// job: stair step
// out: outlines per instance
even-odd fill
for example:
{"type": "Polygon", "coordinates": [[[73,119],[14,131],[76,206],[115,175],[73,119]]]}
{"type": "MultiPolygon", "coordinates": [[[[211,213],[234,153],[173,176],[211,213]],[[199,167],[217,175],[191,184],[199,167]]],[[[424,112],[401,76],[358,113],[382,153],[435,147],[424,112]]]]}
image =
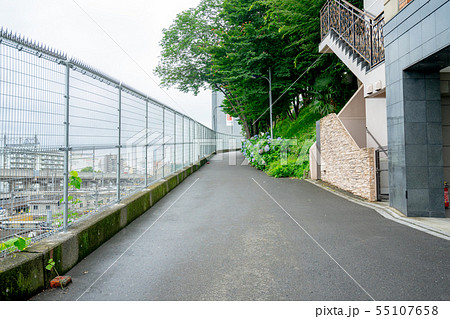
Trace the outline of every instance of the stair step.
{"type": "Polygon", "coordinates": [[[369,68],[369,63],[366,61],[365,60],[362,64],[362,68],[360,68],[366,72],[369,71],[370,67],[369,68]]]}
{"type": "Polygon", "coordinates": [[[345,55],[363,71],[367,73],[370,69],[369,63],[356,51],[344,40],[341,38],[339,36],[335,31],[331,30],[330,31],[329,33],[332,41],[341,51],[345,53],[345,55]]]}

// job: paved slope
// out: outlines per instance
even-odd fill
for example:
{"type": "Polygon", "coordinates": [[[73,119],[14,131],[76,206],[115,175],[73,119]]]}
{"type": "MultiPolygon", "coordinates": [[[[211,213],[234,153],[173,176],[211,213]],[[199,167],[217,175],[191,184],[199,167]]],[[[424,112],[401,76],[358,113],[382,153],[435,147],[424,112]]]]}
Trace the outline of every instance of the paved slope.
{"type": "Polygon", "coordinates": [[[244,160],[238,153],[237,165],[228,165],[231,154],[216,157],[206,166],[192,175],[150,210],[94,252],[70,271],[73,282],[66,291],[48,290],[36,296],[31,300],[373,300],[449,300],[450,242],[421,232],[385,219],[374,211],[343,199],[304,181],[285,179],[274,179],[251,167],[239,164],[244,160]]]}

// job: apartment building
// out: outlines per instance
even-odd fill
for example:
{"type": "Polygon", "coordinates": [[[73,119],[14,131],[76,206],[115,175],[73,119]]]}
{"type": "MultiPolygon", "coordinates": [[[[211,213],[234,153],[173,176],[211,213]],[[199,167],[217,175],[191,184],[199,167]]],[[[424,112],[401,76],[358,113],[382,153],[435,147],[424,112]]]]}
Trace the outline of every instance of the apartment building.
{"type": "Polygon", "coordinates": [[[384,40],[386,55],[387,116],[389,161],[390,205],[409,216],[445,217],[444,200],[444,181],[450,181],[450,99],[450,0],[387,0],[385,4],[385,13],[384,40]]]}
{"type": "Polygon", "coordinates": [[[342,0],[329,0],[321,11],[322,42],[319,47],[320,52],[336,54],[358,78],[360,85],[359,89],[339,114],[332,114],[322,119],[317,126],[317,142],[310,151],[311,173],[312,178],[322,179],[348,191],[371,200],[377,200],[388,194],[390,205],[408,216],[435,217],[445,217],[444,198],[444,181],[450,181],[450,118],[450,0],[364,0],[364,10],[360,10],[342,0]]]}

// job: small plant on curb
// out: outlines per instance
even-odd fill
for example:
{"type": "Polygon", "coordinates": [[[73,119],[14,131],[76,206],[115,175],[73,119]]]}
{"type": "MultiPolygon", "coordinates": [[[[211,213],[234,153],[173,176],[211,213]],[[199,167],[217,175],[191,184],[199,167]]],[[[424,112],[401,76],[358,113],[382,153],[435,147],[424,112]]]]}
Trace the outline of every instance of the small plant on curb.
{"type": "MultiPolygon", "coordinates": [[[[70,207],[68,210],[68,223],[70,223],[74,221],[82,215],[82,214],[74,210],[76,205],[82,202],[80,199],[73,197],[75,196],[69,195],[68,198],[69,203],[70,207]]],[[[78,171],[71,171],[69,174],[69,180],[68,184],[69,188],[74,189],[79,189],[81,188],[82,180],[78,175],[78,171]]],[[[63,214],[62,210],[61,212],[56,215],[57,217],[61,217],[63,214]]],[[[63,226],[62,225],[62,221],[58,222],[57,227],[63,226]]],[[[59,200],[59,201],[61,205],[64,201],[64,197],[59,200]]]]}
{"type": "Polygon", "coordinates": [[[59,274],[56,269],[55,266],[55,261],[52,260],[54,259],[49,259],[48,263],[46,267],[46,269],[50,271],[55,270],[55,271],[57,275],[58,277],[59,275],[59,274]]]}
{"type": "Polygon", "coordinates": [[[64,290],[64,285],[66,285],[71,282],[71,277],[69,276],[60,276],[57,270],[56,269],[55,264],[56,264],[54,260],[53,259],[49,259],[49,260],[46,267],[45,267],[48,271],[52,272],[53,269],[57,275],[50,283],[51,288],[55,288],[59,286],[64,290]]]}

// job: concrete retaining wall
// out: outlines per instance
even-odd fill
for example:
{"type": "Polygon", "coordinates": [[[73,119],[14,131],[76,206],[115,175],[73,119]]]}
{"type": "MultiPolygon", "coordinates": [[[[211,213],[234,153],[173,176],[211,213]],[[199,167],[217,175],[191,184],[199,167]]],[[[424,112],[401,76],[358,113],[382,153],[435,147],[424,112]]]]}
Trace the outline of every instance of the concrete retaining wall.
{"type": "Polygon", "coordinates": [[[198,162],[173,174],[124,200],[100,213],[72,225],[66,233],[61,232],[28,247],[25,251],[17,253],[13,256],[0,261],[0,300],[25,300],[48,287],[50,282],[56,275],[45,269],[49,259],[53,259],[56,263],[56,268],[59,274],[64,274],[79,262],[135,219],[144,213],[186,178],[206,163],[213,153],[198,162]]]}

